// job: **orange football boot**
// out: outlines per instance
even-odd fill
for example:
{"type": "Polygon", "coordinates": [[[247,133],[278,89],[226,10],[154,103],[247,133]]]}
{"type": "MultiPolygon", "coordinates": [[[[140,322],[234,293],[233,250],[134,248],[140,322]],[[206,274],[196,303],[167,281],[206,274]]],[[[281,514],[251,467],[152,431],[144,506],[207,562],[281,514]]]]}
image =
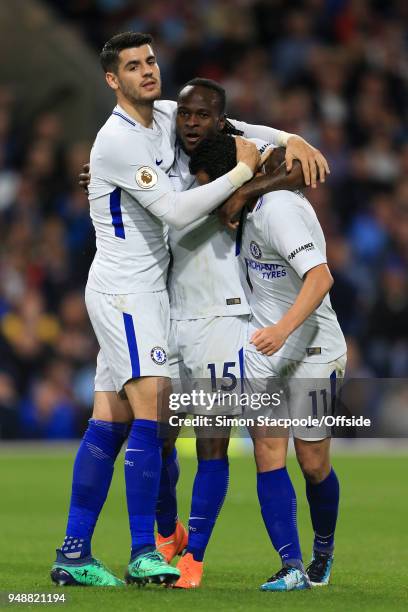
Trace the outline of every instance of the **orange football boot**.
{"type": "Polygon", "coordinates": [[[181,557],[181,558],[177,565],[177,569],[181,571],[181,576],[173,586],[173,588],[178,588],[187,589],[196,588],[200,586],[203,573],[203,562],[196,561],[191,553],[187,553],[181,557]]]}
{"type": "Polygon", "coordinates": [[[156,548],[164,557],[166,562],[170,563],[175,556],[180,555],[186,547],[188,542],[188,534],[183,524],[178,519],[175,531],[169,537],[164,537],[157,533],[156,540],[156,548]]]}

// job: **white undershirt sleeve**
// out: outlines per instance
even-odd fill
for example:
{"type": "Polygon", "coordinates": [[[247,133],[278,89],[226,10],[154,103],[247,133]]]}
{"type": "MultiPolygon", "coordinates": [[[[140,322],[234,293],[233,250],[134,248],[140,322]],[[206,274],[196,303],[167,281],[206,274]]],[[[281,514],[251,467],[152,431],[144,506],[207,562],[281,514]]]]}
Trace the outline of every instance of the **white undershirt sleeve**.
{"type": "Polygon", "coordinates": [[[271,127],[260,125],[254,125],[228,118],[228,119],[236,128],[244,133],[244,137],[249,138],[256,138],[267,142],[276,146],[287,146],[283,144],[282,135],[287,133],[271,127]]]}
{"type": "MultiPolygon", "coordinates": [[[[91,171],[92,177],[91,186],[97,184],[100,177],[104,179],[104,184],[114,185],[127,192],[137,203],[167,224],[177,229],[181,229],[206,215],[231,196],[239,187],[252,178],[253,172],[245,163],[240,162],[228,173],[209,184],[179,193],[175,191],[168,175],[157,166],[152,150],[147,146],[143,136],[122,128],[113,138],[100,138],[99,149],[91,154],[91,171]]],[[[91,189],[90,200],[101,195],[97,189],[91,189]]]]}
{"type": "Polygon", "coordinates": [[[148,208],[149,212],[161,219],[164,223],[179,230],[208,214],[235,192],[236,188],[231,182],[226,174],[216,180],[206,185],[183,192],[169,192],[151,204],[148,208]]]}

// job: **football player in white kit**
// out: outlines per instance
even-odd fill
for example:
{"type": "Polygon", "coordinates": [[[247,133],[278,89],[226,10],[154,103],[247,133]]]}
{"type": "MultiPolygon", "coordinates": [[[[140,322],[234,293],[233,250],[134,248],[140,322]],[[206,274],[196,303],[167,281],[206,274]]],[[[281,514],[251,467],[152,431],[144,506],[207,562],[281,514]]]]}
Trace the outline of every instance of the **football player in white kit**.
{"type": "MultiPolygon", "coordinates": [[[[201,388],[205,379],[210,380],[210,389],[225,373],[224,388],[231,390],[241,383],[243,364],[243,351],[249,307],[240,280],[236,232],[224,231],[216,216],[210,215],[182,230],[169,229],[169,242],[172,253],[172,263],[168,283],[171,310],[172,348],[169,360],[172,379],[195,380],[201,388]]],[[[178,564],[182,575],[175,585],[180,588],[192,588],[200,585],[203,569],[203,556],[226,492],[228,481],[228,454],[229,428],[220,431],[210,427],[204,438],[202,429],[196,430],[198,467],[194,485],[191,514],[189,522],[190,534],[187,550],[178,564]]],[[[204,136],[214,135],[225,126],[225,92],[219,84],[205,79],[193,79],[181,91],[178,98],[176,160],[168,174],[176,190],[188,189],[196,185],[194,177],[189,173],[189,154],[204,136]]],[[[181,522],[177,520],[176,486],[178,475],[177,455],[174,446],[176,430],[170,440],[164,443],[162,475],[156,519],[158,527],[157,544],[168,562],[187,546],[187,535],[181,522]]],[[[304,185],[300,164],[287,174],[284,167],[247,184],[242,189],[250,195],[284,187],[293,188],[304,185]]],[[[203,406],[188,411],[196,414],[209,414],[203,406]]],[[[217,407],[213,414],[225,414],[225,408],[217,407]]],[[[227,410],[228,415],[235,411],[227,410]]]]}
{"type": "Polygon", "coordinates": [[[129,33],[115,36],[104,47],[100,58],[108,84],[115,92],[118,104],[98,134],[91,153],[91,182],[89,188],[91,216],[95,228],[97,251],[89,275],[86,290],[87,309],[101,349],[98,358],[95,390],[101,392],[95,401],[96,407],[75,462],[72,493],[66,536],[51,572],[52,580],[58,584],[119,585],[124,584],[91,555],[91,536],[110,483],[114,461],[127,433],[122,420],[129,421],[129,406],[132,420],[125,457],[125,478],[132,547],[126,578],[127,582],[174,583],[180,575],[179,570],[170,566],[155,548],[154,527],[161,468],[161,440],[158,435],[158,404],[168,393],[169,370],[167,362],[169,323],[169,309],[166,281],[169,258],[165,224],[181,228],[211,211],[251,177],[259,161],[258,149],[246,140],[237,141],[239,162],[233,172],[222,178],[217,185],[176,194],[166,172],[174,161],[173,103],[159,102],[153,106],[161,92],[160,74],[148,34],[129,33]],[[112,398],[112,391],[126,396],[129,404],[114,414],[116,398],[112,398]]]}
{"type": "MultiPolygon", "coordinates": [[[[281,190],[251,201],[244,223],[241,256],[246,268],[252,291],[250,299],[251,315],[245,352],[245,374],[247,389],[251,392],[267,391],[269,383],[275,379],[286,388],[288,414],[272,413],[276,418],[284,416],[295,418],[314,417],[320,424],[309,430],[305,427],[295,427],[293,432],[297,457],[306,480],[306,490],[315,536],[312,562],[306,572],[303,566],[296,524],[296,496],[286,469],[287,437],[268,437],[266,429],[252,431],[258,474],[258,494],[264,521],[273,544],[281,556],[283,567],[260,587],[264,591],[284,591],[308,588],[312,585],[328,585],[333,558],[334,536],[338,510],[339,490],[337,478],[330,462],[330,429],[320,422],[320,417],[328,413],[336,392],[336,381],[344,376],[346,361],[346,344],[328,295],[333,282],[326,261],[326,247],[323,233],[313,208],[302,194],[281,190]]],[[[201,142],[192,155],[190,167],[202,185],[214,180],[235,163],[234,139],[226,135],[219,135],[214,139],[201,142]]]]}
{"type": "MultiPolygon", "coordinates": [[[[115,355],[111,361],[111,366],[104,357],[103,346],[100,357],[98,360],[98,369],[95,384],[95,402],[94,417],[89,425],[93,425],[95,420],[98,424],[103,421],[105,430],[110,429],[109,435],[112,437],[112,429],[116,425],[128,422],[132,418],[127,401],[120,401],[115,391],[121,391],[120,381],[120,377],[123,376],[121,368],[117,366],[116,361],[119,355],[115,355]],[[119,380],[115,382],[115,375],[119,380]]],[[[146,162],[137,162],[137,157],[134,151],[133,146],[137,147],[137,143],[133,145],[134,139],[129,150],[131,155],[135,161],[133,169],[136,169],[135,175],[129,174],[125,177],[124,183],[116,186],[127,192],[132,192],[134,188],[132,181],[132,176],[137,185],[138,192],[143,193],[149,189],[154,189],[161,179],[160,168],[168,166],[165,155],[158,151],[151,142],[149,143],[151,151],[150,164],[146,165],[146,162]]],[[[135,323],[137,317],[123,309],[128,308],[126,301],[127,298],[120,294],[119,299],[115,298],[113,301],[108,297],[106,307],[107,311],[111,311],[111,307],[115,310],[119,310],[123,320],[121,322],[122,326],[125,327],[127,350],[129,354],[128,361],[128,366],[130,370],[132,380],[144,375],[139,370],[141,363],[135,323]],[[131,315],[131,317],[125,316],[123,315],[131,315]]],[[[105,223],[105,230],[112,229],[112,226],[116,237],[123,240],[123,232],[126,236],[126,227],[124,227],[124,220],[128,219],[134,213],[126,197],[122,200],[118,201],[118,193],[115,188],[116,195],[111,196],[112,192],[109,195],[109,208],[111,216],[109,223],[105,223]]],[[[270,136],[274,140],[280,141],[281,138],[285,136],[288,140],[289,148],[295,149],[300,147],[300,152],[296,153],[301,159],[304,162],[310,159],[310,165],[312,181],[316,178],[316,164],[323,164],[323,175],[325,162],[319,153],[301,139],[296,140],[298,137],[291,137],[271,128],[265,128],[267,131],[266,137],[270,136]]],[[[98,496],[98,503],[97,507],[93,507],[89,519],[89,524],[87,528],[86,537],[88,544],[88,550],[90,550],[90,541],[95,524],[108,491],[114,461],[118,451],[119,439],[109,457],[110,475],[103,484],[103,494],[100,492],[98,496]]],[[[162,219],[174,224],[180,228],[192,221],[191,212],[187,213],[184,208],[181,212],[183,220],[181,223],[177,215],[177,220],[171,215],[175,212],[172,207],[163,214],[163,210],[158,210],[152,196],[151,198],[147,197],[147,202],[151,202],[148,212],[152,211],[154,215],[159,215],[162,219]]],[[[165,352],[166,337],[161,345],[157,343],[153,346],[149,347],[149,354],[154,366],[150,363],[149,359],[145,360],[147,367],[151,367],[158,366],[163,374],[166,370],[167,364],[167,358],[165,352]]],[[[115,109],[114,116],[121,120],[121,128],[126,127],[128,131],[132,128],[137,128],[130,131],[134,134],[139,129],[144,135],[146,131],[142,125],[140,130],[140,120],[135,122],[132,114],[126,111],[126,105],[122,102],[119,108],[115,109]]],[[[69,555],[77,555],[78,551],[74,549],[76,544],[84,549],[84,537],[74,539],[67,534],[66,543],[64,543],[65,552],[69,555]]],[[[182,198],[181,200],[173,194],[173,198],[170,198],[171,202],[177,202],[177,211],[181,210],[180,202],[183,205],[183,200],[188,202],[195,208],[193,217],[203,216],[202,203],[197,207],[193,200],[182,198]]],[[[158,113],[153,117],[157,117],[161,114],[162,118],[166,117],[165,122],[171,115],[171,102],[164,104],[160,103],[157,107],[158,113]]],[[[98,306],[94,311],[97,322],[95,325],[96,332],[99,324],[106,330],[105,315],[105,311],[98,306]]],[[[124,150],[120,147],[114,147],[113,154],[115,158],[113,165],[119,168],[118,159],[124,164],[129,163],[129,160],[124,159],[124,150]]],[[[124,67],[128,66],[128,70],[139,69],[141,61],[130,58],[125,60],[123,51],[122,56],[124,67]]],[[[71,507],[75,512],[70,512],[70,517],[72,513],[80,516],[86,506],[83,502],[77,502],[75,506],[72,502],[71,507]]],[[[241,182],[244,179],[243,172],[248,176],[247,169],[241,167],[232,177],[233,181],[240,182],[237,176],[239,172],[241,182]]],[[[159,130],[163,142],[163,131],[169,136],[172,142],[171,120],[169,124],[165,123],[167,128],[159,130]]],[[[148,244],[159,245],[159,241],[151,241],[154,236],[153,229],[156,225],[150,225],[148,229],[150,239],[148,244]]],[[[106,195],[102,195],[100,189],[103,193],[104,188],[101,182],[95,176],[96,193],[106,197],[106,195]]],[[[151,78],[151,74],[148,69],[147,73],[150,78],[146,78],[142,87],[153,88],[153,82],[151,78]]],[[[146,551],[150,562],[159,563],[156,554],[152,551],[146,551]]],[[[134,467],[136,454],[130,457],[126,457],[126,466],[134,467]]],[[[138,292],[138,316],[143,317],[140,311],[142,303],[142,292],[138,292]]],[[[145,277],[148,287],[150,280],[149,276],[155,271],[153,265],[146,273],[145,277]]],[[[100,282],[101,266],[97,267],[97,272],[94,277],[95,282],[100,282]]],[[[65,572],[64,577],[69,573],[70,569],[66,567],[62,568],[57,563],[54,569],[61,569],[65,572]]],[[[162,261],[158,256],[160,251],[156,249],[154,255],[155,263],[162,261]]],[[[128,446],[128,454],[142,450],[128,446]]],[[[88,298],[87,302],[91,311],[94,307],[93,300],[88,298]]],[[[209,208],[208,199],[209,194],[200,193],[207,199],[205,207],[208,211],[209,208]]],[[[120,435],[122,441],[126,434],[122,428],[120,435]]],[[[150,55],[146,60],[154,63],[154,58],[150,55]]],[[[146,310],[151,311],[152,306],[151,301],[147,306],[146,310]]],[[[145,321],[142,317],[142,325],[148,325],[148,321],[145,321]]],[[[140,436],[135,439],[140,447],[140,436]]],[[[113,78],[112,83],[116,88],[117,84],[113,78]]],[[[153,142],[154,137],[149,132],[149,136],[153,142]]],[[[130,383],[126,383],[126,390],[127,392],[130,383]]],[[[124,84],[122,81],[121,87],[125,92],[124,84]]],[[[117,275],[121,275],[122,269],[119,269],[117,275]]],[[[142,337],[147,330],[142,329],[142,337]]],[[[92,444],[100,449],[94,442],[89,442],[92,444]]],[[[74,488],[73,486],[73,496],[72,500],[74,503],[74,488]]],[[[132,575],[127,578],[132,579],[136,576],[132,575]]],[[[110,255],[114,257],[117,255],[112,252],[110,255]]],[[[110,339],[113,331],[109,330],[110,339]]],[[[123,258],[121,263],[125,264],[125,258],[123,258]]],[[[76,575],[76,582],[78,582],[78,572],[76,575]]],[[[74,558],[82,560],[82,556],[74,558]]],[[[56,577],[62,582],[60,575],[56,577]]],[[[241,148],[246,145],[241,142],[241,148]]],[[[98,158],[94,156],[94,160],[97,162],[98,158]]],[[[139,405],[143,405],[143,397],[142,400],[139,405]]],[[[147,418],[142,420],[148,421],[151,419],[147,418]]],[[[89,429],[85,437],[89,436],[89,429]]],[[[247,153],[251,157],[253,153],[247,153]]],[[[149,522],[149,534],[151,524],[149,522]]],[[[249,129],[251,126],[244,125],[249,129]]],[[[144,522],[139,520],[140,525],[144,522]]],[[[131,566],[135,565],[132,560],[131,566]]],[[[190,193],[198,190],[191,190],[190,193]]],[[[151,442],[151,435],[148,440],[151,442]]],[[[96,489],[97,484],[93,483],[96,489]]],[[[163,199],[159,197],[159,202],[163,199]]],[[[147,243],[142,241],[142,245],[147,243]]],[[[75,470],[74,472],[74,482],[75,480],[75,470]]],[[[92,196],[92,187],[90,192],[92,196]]],[[[96,215],[96,221],[99,221],[96,215]]],[[[136,524],[137,520],[132,522],[136,524]]],[[[111,154],[110,148],[108,153],[111,154]]],[[[128,48],[123,47],[127,51],[128,48]]],[[[131,279],[130,283],[134,283],[131,279]]],[[[163,320],[167,317],[163,316],[163,320]]],[[[110,347],[106,349],[110,351],[110,347]]],[[[100,482],[96,483],[100,486],[100,482]]]]}
{"type": "MultiPolygon", "coordinates": [[[[243,377],[243,352],[249,308],[239,271],[239,243],[236,232],[229,230],[224,231],[216,215],[211,215],[182,230],[169,229],[169,240],[172,256],[168,285],[170,299],[172,348],[176,347],[176,352],[171,354],[170,363],[172,379],[189,380],[189,386],[210,391],[239,392],[243,377]]],[[[228,458],[227,454],[230,428],[196,427],[198,469],[195,477],[189,523],[188,546],[177,566],[182,573],[175,586],[179,588],[194,588],[199,586],[202,578],[204,553],[226,494],[229,477],[228,458]]],[[[175,162],[169,174],[176,190],[184,190],[197,185],[189,170],[189,155],[197,145],[197,140],[215,134],[225,128],[225,90],[213,81],[198,78],[191,81],[182,88],[178,97],[177,126],[178,143],[175,162]]],[[[169,561],[186,546],[183,525],[178,521],[175,529],[174,520],[177,516],[171,494],[171,487],[162,482],[157,515],[158,533],[157,544],[169,561]]],[[[261,194],[268,190],[303,186],[301,168],[297,167],[288,176],[282,166],[281,172],[263,177],[261,194]]],[[[241,414],[240,406],[217,405],[211,410],[203,405],[192,407],[187,411],[195,415],[211,416],[241,414]]],[[[165,443],[165,463],[168,467],[170,481],[174,476],[175,451],[169,443],[165,443]]],[[[251,181],[251,189],[256,189],[255,181],[251,181]]],[[[263,152],[265,143],[261,142],[263,152]]]]}

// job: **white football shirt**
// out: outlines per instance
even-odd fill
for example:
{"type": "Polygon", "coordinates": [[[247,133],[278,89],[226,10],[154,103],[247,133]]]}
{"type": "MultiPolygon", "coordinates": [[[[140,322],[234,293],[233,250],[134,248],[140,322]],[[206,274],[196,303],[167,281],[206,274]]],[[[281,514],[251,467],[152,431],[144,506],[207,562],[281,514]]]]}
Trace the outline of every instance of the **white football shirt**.
{"type": "MultiPolygon", "coordinates": [[[[239,258],[240,243],[237,239],[237,233],[227,229],[219,222],[216,214],[211,214],[181,230],[169,229],[169,242],[172,255],[172,265],[170,269],[168,285],[172,319],[181,320],[205,318],[216,316],[233,316],[249,314],[249,308],[243,285],[246,281],[241,275],[241,268],[239,258]]],[[[175,191],[183,191],[198,185],[189,171],[189,158],[179,146],[176,149],[175,162],[168,175],[172,181],[175,191]]],[[[252,139],[262,152],[270,146],[263,141],[252,139]]]]}
{"type": "Polygon", "coordinates": [[[154,121],[152,129],[145,128],[131,118],[118,105],[98,134],[91,152],[90,163],[91,181],[89,187],[90,213],[95,229],[97,251],[89,273],[88,286],[94,290],[113,294],[158,291],[165,289],[169,256],[167,244],[167,227],[148,211],[148,206],[172,188],[166,173],[174,160],[174,134],[173,125],[174,105],[161,101],[154,104],[154,121]]]}
{"type": "MultiPolygon", "coordinates": [[[[97,252],[88,276],[88,287],[104,293],[119,294],[159,291],[165,288],[169,257],[167,242],[167,227],[163,224],[164,214],[155,210],[156,202],[174,190],[167,174],[174,160],[176,102],[162,100],[154,103],[153,128],[146,128],[136,122],[118,105],[98,134],[92,149],[90,162],[91,182],[89,186],[90,214],[95,228],[97,252]]],[[[225,178],[211,184],[211,196],[215,196],[219,203],[234,191],[230,182],[225,178]]],[[[263,128],[273,138],[278,132],[272,128],[263,128]]],[[[244,123],[238,127],[252,128],[244,123]]]]}
{"type": "Polygon", "coordinates": [[[180,229],[207,214],[234,192],[235,188],[228,176],[221,177],[210,184],[182,193],[176,193],[166,172],[174,161],[175,128],[174,113],[176,106],[174,102],[160,101],[154,104],[153,128],[146,128],[136,122],[118,106],[98,133],[91,154],[90,164],[91,180],[89,187],[90,213],[95,228],[97,252],[88,277],[88,287],[104,293],[119,294],[159,291],[165,288],[169,257],[164,222],[169,223],[180,229]]]}
{"type": "MultiPolygon", "coordinates": [[[[282,190],[267,194],[260,198],[252,212],[247,215],[244,226],[241,256],[247,268],[252,288],[250,303],[252,314],[249,327],[249,338],[255,330],[278,322],[295,301],[301,289],[304,275],[315,266],[326,263],[326,247],[324,235],[314,210],[302,193],[282,190]]],[[[320,363],[327,363],[346,353],[346,344],[335,313],[331,306],[329,295],[326,295],[322,302],[301,326],[291,334],[284,345],[276,354],[287,359],[320,363]]],[[[246,350],[256,352],[256,347],[249,343],[246,350]]]]}
{"type": "MultiPolygon", "coordinates": [[[[239,263],[236,251],[236,232],[224,229],[215,214],[211,214],[181,230],[169,229],[169,242],[172,255],[172,265],[170,269],[168,285],[172,319],[182,320],[248,314],[249,308],[239,277],[239,263]]],[[[198,185],[189,171],[189,157],[178,147],[175,162],[169,173],[175,190],[182,191],[198,185]]]]}

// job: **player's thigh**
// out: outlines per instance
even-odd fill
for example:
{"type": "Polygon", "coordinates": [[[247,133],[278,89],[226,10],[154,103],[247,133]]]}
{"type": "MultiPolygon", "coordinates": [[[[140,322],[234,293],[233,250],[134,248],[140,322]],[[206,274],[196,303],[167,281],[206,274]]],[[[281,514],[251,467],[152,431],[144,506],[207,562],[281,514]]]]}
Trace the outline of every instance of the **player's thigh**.
{"type": "Polygon", "coordinates": [[[126,383],[124,387],[125,392],[135,419],[143,419],[157,421],[167,423],[169,419],[169,398],[172,388],[170,378],[149,376],[130,380],[126,383]]]}
{"type": "Polygon", "coordinates": [[[245,377],[245,389],[250,393],[261,393],[271,389],[275,382],[277,385],[280,376],[279,361],[271,357],[262,354],[247,347],[245,351],[244,367],[245,377]]]}
{"type": "Polygon", "coordinates": [[[287,438],[290,431],[287,421],[289,414],[287,403],[286,381],[279,376],[279,360],[248,349],[245,353],[245,382],[244,386],[247,406],[244,412],[252,438],[287,438]]]}
{"type": "Polygon", "coordinates": [[[131,422],[133,418],[133,414],[130,405],[128,401],[120,398],[116,392],[96,391],[94,395],[94,402],[92,418],[104,421],[123,423],[131,422]]]}
{"type": "Polygon", "coordinates": [[[172,381],[173,393],[191,392],[191,377],[184,363],[182,351],[180,349],[180,343],[179,334],[180,322],[176,320],[171,320],[170,324],[169,343],[169,351],[168,364],[170,375],[172,381]]]}
{"type": "Polygon", "coordinates": [[[286,464],[289,433],[289,429],[282,426],[269,425],[270,422],[288,418],[287,408],[281,388],[279,376],[279,369],[276,361],[258,352],[252,351],[245,351],[245,390],[248,395],[248,408],[245,412],[247,417],[248,427],[254,446],[254,455],[258,473],[283,468],[286,464]]]}
{"type": "Polygon", "coordinates": [[[286,461],[288,445],[288,437],[275,437],[268,435],[265,436],[259,435],[259,431],[253,436],[254,456],[258,472],[266,472],[282,468],[286,465],[286,461]]]}
{"type": "Polygon", "coordinates": [[[144,377],[169,377],[169,372],[167,360],[169,327],[169,310],[167,292],[163,291],[154,293],[119,295],[111,295],[99,293],[87,288],[85,297],[88,311],[93,327],[108,367],[116,392],[121,393],[126,382],[144,377]]]}
{"type": "Polygon", "coordinates": [[[95,380],[95,385],[94,402],[92,418],[104,421],[125,423],[131,421],[133,417],[129,402],[125,399],[121,399],[116,392],[115,385],[112,379],[108,365],[102,351],[98,352],[95,380]]]}
{"type": "Polygon", "coordinates": [[[261,353],[253,351],[245,351],[245,390],[249,397],[248,407],[245,412],[248,424],[248,430],[253,442],[255,462],[258,472],[267,472],[285,467],[288,444],[288,431],[283,429],[265,424],[267,418],[281,418],[287,416],[286,414],[277,414],[277,407],[271,406],[259,406],[257,400],[264,394],[271,395],[272,388],[278,382],[277,372],[271,359],[261,353]],[[260,425],[260,418],[264,419],[260,425]]]}
{"type": "Polygon", "coordinates": [[[223,428],[223,433],[219,432],[220,437],[207,437],[205,431],[203,432],[201,427],[195,428],[196,440],[196,446],[197,460],[210,460],[223,459],[227,457],[230,437],[230,428],[223,428]]]}
{"type": "MultiPolygon", "coordinates": [[[[176,320],[170,320],[169,347],[169,355],[168,362],[172,386],[171,395],[172,400],[169,404],[169,415],[174,416],[185,417],[186,411],[179,403],[178,399],[182,393],[187,393],[191,392],[191,385],[190,378],[184,364],[182,356],[179,347],[179,322],[176,320]]],[[[166,457],[172,452],[181,429],[181,427],[172,419],[171,423],[168,427],[168,436],[163,445],[163,456],[166,457]]]]}

